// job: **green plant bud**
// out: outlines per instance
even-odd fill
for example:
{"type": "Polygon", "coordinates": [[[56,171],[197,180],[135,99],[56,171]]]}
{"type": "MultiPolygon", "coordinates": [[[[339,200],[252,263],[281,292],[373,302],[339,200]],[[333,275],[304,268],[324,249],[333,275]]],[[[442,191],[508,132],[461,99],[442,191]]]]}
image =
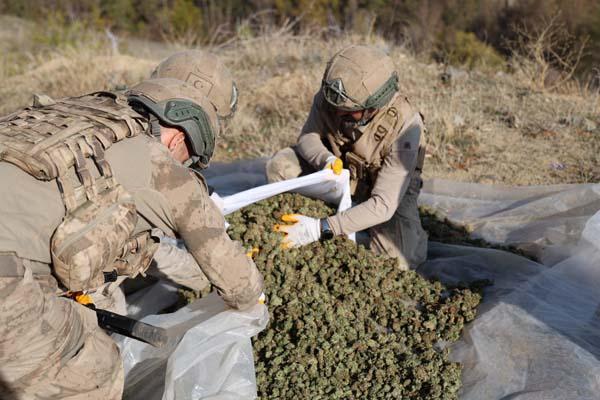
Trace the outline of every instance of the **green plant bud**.
{"type": "Polygon", "coordinates": [[[249,206],[228,216],[230,236],[247,248],[258,247],[262,250],[254,261],[263,275],[271,319],[266,329],[253,339],[256,372],[259,397],[265,399],[348,399],[371,398],[457,399],[460,386],[461,365],[448,360],[448,344],[458,339],[465,323],[474,319],[481,295],[463,286],[459,288],[447,288],[439,282],[428,282],[413,271],[398,271],[395,260],[385,256],[379,256],[343,237],[290,250],[281,250],[281,234],[270,230],[283,214],[295,212],[315,218],[322,218],[335,213],[335,209],[324,203],[295,194],[283,194],[249,206]]]}

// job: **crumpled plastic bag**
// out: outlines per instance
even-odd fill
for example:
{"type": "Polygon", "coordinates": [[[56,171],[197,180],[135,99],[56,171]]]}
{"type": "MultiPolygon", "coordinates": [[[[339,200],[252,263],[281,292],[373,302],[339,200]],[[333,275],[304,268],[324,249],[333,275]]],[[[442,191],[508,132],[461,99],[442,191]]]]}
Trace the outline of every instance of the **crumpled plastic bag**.
{"type": "Polygon", "coordinates": [[[179,399],[253,399],[256,395],[256,387],[252,348],[250,338],[265,328],[268,321],[268,312],[266,306],[258,304],[249,310],[239,311],[228,308],[215,292],[192,303],[174,313],[148,316],[142,320],[150,324],[166,328],[169,338],[167,345],[158,349],[136,340],[115,335],[121,349],[126,377],[124,398],[145,400],[160,399],[166,400],[179,399]]]}
{"type": "MultiPolygon", "coordinates": [[[[295,192],[311,198],[319,199],[329,203],[338,205],[337,212],[345,211],[352,206],[349,171],[344,169],[340,175],[334,174],[332,170],[327,169],[304,176],[284,181],[264,185],[246,190],[223,198],[224,204],[223,214],[227,215],[244,207],[249,205],[285,192],[295,192]]],[[[349,239],[355,241],[356,237],[355,233],[348,235],[349,239]]]]}
{"type": "Polygon", "coordinates": [[[344,169],[340,175],[335,175],[332,170],[327,169],[294,179],[264,185],[249,189],[223,198],[224,203],[223,212],[225,216],[244,207],[249,205],[285,192],[295,192],[312,198],[316,198],[325,201],[329,203],[338,204],[338,212],[343,211],[351,207],[351,202],[349,178],[349,171],[344,169]]]}

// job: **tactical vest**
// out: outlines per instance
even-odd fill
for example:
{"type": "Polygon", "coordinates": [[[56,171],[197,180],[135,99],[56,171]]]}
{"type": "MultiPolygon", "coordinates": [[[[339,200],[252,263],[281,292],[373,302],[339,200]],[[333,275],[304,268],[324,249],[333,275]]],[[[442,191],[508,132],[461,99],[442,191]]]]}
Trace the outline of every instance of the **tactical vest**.
{"type": "Polygon", "coordinates": [[[54,101],[46,97],[44,102],[34,98],[34,105],[0,119],[0,160],[12,163],[39,180],[56,180],[66,210],[64,219],[52,235],[50,250],[54,274],[67,289],[75,291],[93,289],[105,283],[105,275],[122,275],[135,276],[146,271],[157,247],[151,239],[149,231],[134,235],[137,219],[135,204],[133,198],[115,179],[111,167],[104,157],[105,151],[115,143],[135,136],[145,131],[147,124],[145,119],[129,107],[124,96],[108,92],[99,92],[84,96],[54,101]]]}
{"type": "MultiPolygon", "coordinates": [[[[392,146],[402,132],[403,124],[411,118],[416,112],[405,97],[396,95],[389,106],[382,109],[369,124],[357,141],[353,142],[338,130],[332,130],[326,134],[327,144],[335,156],[343,160],[350,173],[351,194],[357,201],[363,201],[369,198],[379,172],[387,155],[391,152],[392,146]]],[[[410,190],[419,190],[421,185],[420,174],[424,162],[425,150],[424,146],[419,146],[417,165],[411,176],[410,190]]]]}

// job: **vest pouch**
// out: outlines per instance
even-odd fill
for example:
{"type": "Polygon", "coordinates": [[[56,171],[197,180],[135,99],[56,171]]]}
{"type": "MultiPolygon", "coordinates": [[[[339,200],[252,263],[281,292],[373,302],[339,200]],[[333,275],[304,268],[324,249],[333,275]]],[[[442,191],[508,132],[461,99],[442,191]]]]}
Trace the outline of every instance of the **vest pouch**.
{"type": "Polygon", "coordinates": [[[150,233],[146,231],[141,233],[130,239],[122,250],[120,257],[115,262],[112,267],[113,270],[117,272],[118,275],[125,275],[131,278],[135,278],[140,273],[143,275],[145,271],[149,268],[150,264],[159,245],[152,237],[150,233]]]}
{"type": "Polygon", "coordinates": [[[137,217],[134,200],[119,184],[109,189],[104,191],[74,210],[67,213],[66,217],[56,230],[52,238],[51,253],[54,271],[55,275],[68,290],[76,291],[92,289],[104,284],[103,270],[108,270],[122,254],[124,246],[128,243],[136,225],[137,217]]]}
{"type": "Polygon", "coordinates": [[[372,174],[370,166],[367,163],[365,159],[352,152],[347,152],[345,155],[346,164],[350,172],[350,183],[351,195],[355,201],[362,202],[370,197],[372,186],[372,174]]]}
{"type": "Polygon", "coordinates": [[[347,152],[345,155],[345,163],[348,167],[350,173],[351,185],[351,193],[355,194],[357,182],[365,178],[366,174],[366,161],[361,157],[351,152],[347,152]]]}

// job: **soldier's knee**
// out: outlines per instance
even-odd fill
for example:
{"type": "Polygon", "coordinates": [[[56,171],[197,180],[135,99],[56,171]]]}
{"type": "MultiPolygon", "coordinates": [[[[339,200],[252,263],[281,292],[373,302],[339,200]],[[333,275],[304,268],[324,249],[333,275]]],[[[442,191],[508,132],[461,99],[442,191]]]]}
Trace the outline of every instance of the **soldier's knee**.
{"type": "Polygon", "coordinates": [[[0,346],[0,397],[5,399],[7,391],[14,394],[19,398],[62,398],[81,394],[81,398],[120,400],[123,387],[123,370],[118,347],[98,326],[94,312],[70,300],[56,296],[56,280],[50,275],[33,275],[32,270],[37,267],[29,260],[14,258],[16,268],[9,269],[10,264],[4,263],[5,275],[23,275],[14,277],[4,277],[0,273],[0,287],[3,293],[3,307],[0,311],[0,336],[5,344],[0,346]]]}
{"type": "Polygon", "coordinates": [[[371,228],[370,233],[370,247],[376,254],[384,254],[390,257],[398,259],[398,267],[403,270],[411,268],[415,268],[426,260],[427,252],[427,234],[423,229],[419,219],[409,219],[401,217],[400,218],[397,213],[393,219],[384,224],[371,228]]]}
{"type": "Polygon", "coordinates": [[[124,386],[124,375],[123,366],[119,350],[115,342],[100,329],[96,328],[86,336],[83,346],[76,355],[65,362],[59,372],[58,377],[60,391],[64,393],[74,393],[83,394],[90,399],[121,399],[124,386]]]}
{"type": "Polygon", "coordinates": [[[282,173],[280,172],[282,171],[277,162],[272,158],[267,162],[266,167],[266,173],[267,181],[270,183],[277,182],[285,180],[282,173]]]}
{"type": "Polygon", "coordinates": [[[266,174],[268,182],[271,183],[295,178],[301,175],[302,171],[299,160],[297,156],[292,148],[286,148],[275,154],[266,164],[266,174]]]}

